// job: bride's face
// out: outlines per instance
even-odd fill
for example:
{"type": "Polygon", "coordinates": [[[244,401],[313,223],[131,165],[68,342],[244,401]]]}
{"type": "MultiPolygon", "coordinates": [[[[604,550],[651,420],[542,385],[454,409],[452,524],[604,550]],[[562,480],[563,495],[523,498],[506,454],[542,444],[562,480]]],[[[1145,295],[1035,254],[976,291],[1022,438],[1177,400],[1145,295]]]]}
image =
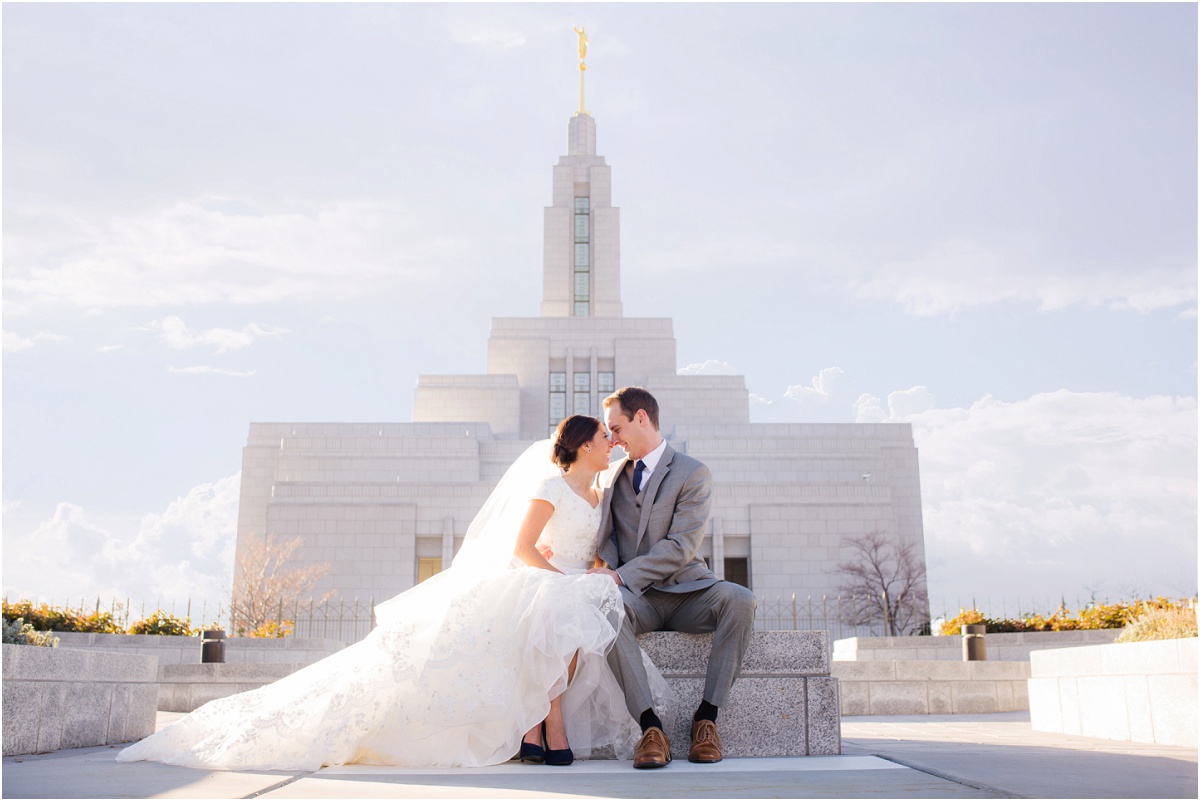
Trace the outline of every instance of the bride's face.
{"type": "Polygon", "coordinates": [[[599,471],[607,468],[611,451],[613,446],[603,426],[598,426],[596,433],[588,443],[581,450],[580,455],[588,459],[590,465],[599,471]],[[590,446],[590,453],[587,447],[590,446]]]}

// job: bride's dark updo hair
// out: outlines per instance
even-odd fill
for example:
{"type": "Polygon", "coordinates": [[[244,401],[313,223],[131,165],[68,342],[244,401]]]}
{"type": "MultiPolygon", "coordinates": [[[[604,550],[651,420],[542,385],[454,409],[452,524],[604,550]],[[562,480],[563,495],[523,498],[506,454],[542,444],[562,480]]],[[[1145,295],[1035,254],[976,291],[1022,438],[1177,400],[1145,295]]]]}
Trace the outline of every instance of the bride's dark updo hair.
{"type": "Polygon", "coordinates": [[[576,461],[579,449],[593,438],[601,426],[600,420],[592,417],[581,415],[573,415],[561,421],[557,428],[553,438],[552,461],[565,471],[576,461]]]}

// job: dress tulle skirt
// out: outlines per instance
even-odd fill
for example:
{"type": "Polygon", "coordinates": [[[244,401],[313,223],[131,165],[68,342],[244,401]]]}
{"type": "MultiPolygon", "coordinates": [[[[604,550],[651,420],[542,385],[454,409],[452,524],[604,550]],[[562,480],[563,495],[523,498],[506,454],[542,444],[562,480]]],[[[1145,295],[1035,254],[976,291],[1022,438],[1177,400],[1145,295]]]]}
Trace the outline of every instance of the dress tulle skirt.
{"type": "Polygon", "coordinates": [[[630,754],[638,732],[604,657],[622,623],[623,607],[615,583],[603,575],[565,575],[523,566],[481,575],[452,569],[377,607],[378,626],[362,641],[270,685],[208,703],[172,725],[120,752],[118,761],[150,760],[202,768],[314,770],[322,766],[362,763],[408,766],[479,766],[507,761],[517,752],[523,734],[548,714],[549,699],[562,691],[568,737],[577,756],[630,754]],[[580,659],[568,689],[568,665],[578,652],[580,659]]]}

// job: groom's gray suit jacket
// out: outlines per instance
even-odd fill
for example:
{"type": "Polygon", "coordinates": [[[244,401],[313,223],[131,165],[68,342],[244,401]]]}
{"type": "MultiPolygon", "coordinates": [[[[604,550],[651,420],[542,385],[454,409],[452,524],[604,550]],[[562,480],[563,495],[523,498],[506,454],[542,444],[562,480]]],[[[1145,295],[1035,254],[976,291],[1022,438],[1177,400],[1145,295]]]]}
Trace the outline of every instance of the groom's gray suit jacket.
{"type": "Polygon", "coordinates": [[[714,585],[718,580],[699,554],[710,509],[712,478],[709,469],[696,459],[676,451],[668,445],[640,495],[634,495],[632,485],[633,463],[627,458],[617,463],[602,475],[601,484],[605,491],[597,551],[600,558],[619,574],[626,587],[637,597],[650,588],[666,592],[690,592],[714,585]],[[636,531],[629,525],[620,525],[619,520],[637,521],[636,531]],[[624,504],[625,508],[614,514],[613,504],[624,504]]]}

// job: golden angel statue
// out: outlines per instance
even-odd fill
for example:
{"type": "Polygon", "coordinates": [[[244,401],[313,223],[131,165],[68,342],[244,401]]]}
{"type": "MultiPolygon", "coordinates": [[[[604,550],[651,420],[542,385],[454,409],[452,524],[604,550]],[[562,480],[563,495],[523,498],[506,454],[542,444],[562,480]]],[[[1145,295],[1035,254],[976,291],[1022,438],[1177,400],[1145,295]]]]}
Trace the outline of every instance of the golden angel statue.
{"type": "Polygon", "coordinates": [[[588,38],[585,32],[585,28],[576,28],[572,28],[579,38],[578,44],[579,56],[581,61],[585,60],[588,42],[588,38]]]}

